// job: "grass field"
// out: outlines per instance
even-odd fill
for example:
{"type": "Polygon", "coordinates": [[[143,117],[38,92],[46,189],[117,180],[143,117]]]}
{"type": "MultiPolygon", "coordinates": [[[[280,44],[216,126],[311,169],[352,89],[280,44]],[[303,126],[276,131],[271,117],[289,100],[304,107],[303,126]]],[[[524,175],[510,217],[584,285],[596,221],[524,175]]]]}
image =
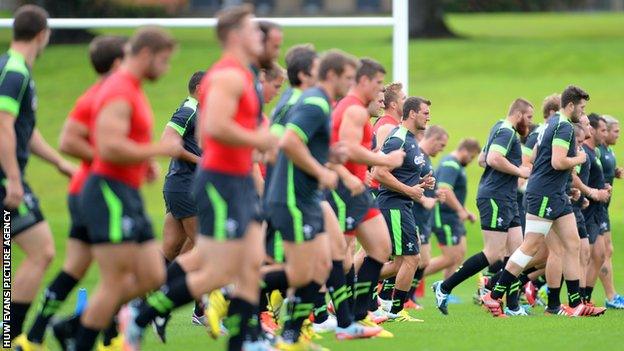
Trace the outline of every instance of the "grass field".
{"type": "MultiPolygon", "coordinates": [[[[503,116],[510,102],[521,95],[539,106],[544,96],[561,91],[567,84],[576,83],[592,95],[588,110],[624,117],[624,101],[621,97],[624,90],[624,14],[552,14],[508,15],[490,14],[485,15],[453,15],[449,17],[450,26],[464,38],[432,41],[411,41],[410,46],[410,94],[426,96],[432,100],[432,123],[444,125],[451,134],[448,152],[465,136],[474,136],[483,141],[492,123],[503,116]]],[[[606,350],[615,349],[624,329],[624,311],[610,311],[602,318],[573,320],[543,317],[540,310],[532,317],[501,321],[493,319],[470,303],[475,282],[471,281],[455,289],[455,293],[463,300],[463,304],[450,306],[450,316],[442,317],[433,305],[430,292],[424,300],[425,309],[417,315],[427,321],[423,324],[387,326],[396,334],[396,339],[338,343],[328,338],[320,342],[336,350],[377,350],[381,348],[422,350],[533,349],[546,346],[551,350],[569,350],[589,348],[606,350]]],[[[75,99],[95,78],[88,65],[86,45],[50,47],[37,63],[34,71],[39,97],[38,127],[52,144],[56,144],[61,126],[75,99]]],[[[160,82],[145,86],[157,119],[156,136],[185,95],[186,82],[192,72],[208,67],[220,53],[211,30],[177,30],[173,32],[180,42],[180,48],[173,60],[171,70],[160,82]]],[[[391,70],[391,30],[363,28],[345,29],[290,29],[286,30],[285,47],[302,42],[313,42],[320,51],[337,46],[356,55],[374,57],[391,70]]],[[[32,160],[26,176],[40,198],[44,212],[53,229],[57,244],[57,257],[47,275],[46,282],[56,274],[63,260],[68,222],[65,200],[67,181],[39,161],[32,160]]],[[[187,350],[195,348],[219,349],[200,328],[190,327],[190,307],[174,314],[169,331],[170,344],[165,347],[158,344],[149,331],[145,347],[149,350],[187,350]]],[[[624,184],[617,184],[611,212],[614,231],[616,282],[617,289],[624,292],[624,194],[620,189],[624,184]]],[[[142,189],[157,232],[162,227],[164,208],[161,192],[162,181],[142,189]]],[[[475,164],[468,168],[470,183],[468,206],[476,212],[474,201],[480,170],[475,164]]],[[[482,241],[477,224],[468,226],[469,255],[481,249],[482,241]]],[[[92,290],[97,276],[97,269],[92,269],[81,285],[92,290]]],[[[7,29],[0,32],[0,50],[4,51],[11,35],[7,29]]],[[[601,304],[604,300],[602,288],[597,286],[594,299],[601,304]]],[[[74,302],[74,297],[65,305],[64,312],[70,312],[74,302]]],[[[14,264],[20,261],[20,253],[14,250],[14,264]]],[[[615,150],[620,155],[624,155],[622,143],[615,150]]],[[[426,282],[430,283],[439,277],[429,277],[426,282]]],[[[536,122],[542,117],[536,112],[536,122]]]]}

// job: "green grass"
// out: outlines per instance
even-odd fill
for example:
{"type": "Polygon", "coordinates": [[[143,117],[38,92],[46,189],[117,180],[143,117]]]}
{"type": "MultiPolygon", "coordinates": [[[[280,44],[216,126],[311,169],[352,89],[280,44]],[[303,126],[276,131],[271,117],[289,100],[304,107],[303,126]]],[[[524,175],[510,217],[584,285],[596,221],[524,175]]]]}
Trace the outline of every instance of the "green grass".
{"type": "MultiPolygon", "coordinates": [[[[410,43],[410,94],[426,96],[432,100],[432,123],[446,126],[451,136],[447,152],[464,136],[473,136],[482,141],[493,122],[504,115],[509,104],[515,97],[524,96],[539,106],[544,96],[560,91],[571,82],[583,87],[592,95],[588,110],[624,117],[624,103],[620,95],[624,88],[624,14],[560,14],[495,15],[454,15],[449,17],[450,26],[464,38],[433,41],[414,41],[410,43]]],[[[412,325],[392,325],[387,328],[397,334],[396,339],[340,343],[328,339],[320,342],[338,350],[357,349],[370,350],[383,348],[435,350],[514,349],[533,349],[544,346],[554,350],[580,349],[590,347],[597,349],[614,349],[624,323],[624,312],[609,311],[603,318],[572,320],[542,317],[541,312],[530,318],[499,321],[491,318],[469,303],[474,284],[472,280],[455,290],[465,303],[451,306],[451,315],[443,318],[433,307],[430,294],[423,300],[426,309],[418,314],[427,323],[412,325]]],[[[95,78],[88,65],[86,45],[70,45],[50,47],[37,63],[34,71],[39,97],[38,127],[52,144],[56,144],[61,126],[75,99],[95,78]]],[[[206,68],[217,58],[219,51],[211,30],[175,30],[174,34],[180,42],[180,49],[173,59],[171,70],[159,83],[145,85],[156,116],[156,136],[185,95],[186,81],[193,71],[206,68]]],[[[337,47],[357,55],[376,58],[391,70],[391,31],[387,29],[357,28],[349,29],[290,29],[286,30],[285,47],[302,42],[313,42],[319,50],[337,47]]],[[[57,272],[63,260],[68,222],[65,200],[67,181],[39,161],[33,158],[27,171],[27,177],[41,200],[42,207],[56,237],[57,257],[46,277],[46,283],[57,272]]],[[[211,350],[217,347],[200,328],[190,327],[190,308],[175,313],[169,331],[171,343],[166,348],[157,344],[149,332],[145,348],[151,350],[185,350],[208,346],[211,350]]],[[[621,238],[624,233],[624,196],[617,183],[611,211],[616,250],[615,261],[617,289],[624,292],[624,242],[621,238]]],[[[162,227],[164,207],[161,193],[162,181],[142,189],[158,236],[162,227]]],[[[468,206],[476,212],[474,197],[481,170],[475,164],[468,168],[470,183],[468,206]]],[[[481,249],[482,242],[479,226],[468,224],[468,255],[481,249]]],[[[81,285],[92,289],[97,277],[97,269],[92,269],[81,285]]],[[[10,31],[2,30],[0,34],[0,48],[4,50],[10,37],[10,31]]],[[[597,286],[594,300],[603,302],[602,288],[597,286]]],[[[74,298],[65,305],[64,312],[71,311],[74,298]]],[[[624,156],[624,146],[618,145],[615,152],[624,156]]],[[[19,262],[22,255],[15,250],[15,263],[19,262]]],[[[126,31],[107,31],[107,33],[130,33],[126,31]]],[[[438,277],[428,278],[428,284],[438,277]]],[[[542,121],[537,112],[535,120],[542,121]]]]}

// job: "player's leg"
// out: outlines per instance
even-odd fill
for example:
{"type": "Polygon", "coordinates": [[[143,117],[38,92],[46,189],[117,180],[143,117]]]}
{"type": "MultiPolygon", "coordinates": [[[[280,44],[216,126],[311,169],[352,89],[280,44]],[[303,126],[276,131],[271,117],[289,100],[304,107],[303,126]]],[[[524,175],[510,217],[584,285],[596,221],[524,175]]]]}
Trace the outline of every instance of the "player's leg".
{"type": "Polygon", "coordinates": [[[580,276],[583,272],[580,266],[580,240],[576,223],[576,218],[572,212],[556,219],[553,225],[553,229],[559,238],[561,242],[563,249],[562,263],[563,267],[563,275],[566,282],[568,293],[569,306],[574,308],[582,303],[580,292],[580,276]]]}
{"type": "Polygon", "coordinates": [[[563,273],[562,258],[565,253],[560,238],[552,230],[546,238],[546,242],[549,253],[546,264],[545,275],[548,288],[548,301],[546,311],[546,313],[553,314],[558,314],[561,304],[560,295],[563,273]]]}
{"type": "Polygon", "coordinates": [[[613,267],[612,260],[614,247],[612,241],[612,236],[611,231],[604,233],[605,249],[605,261],[599,272],[599,276],[604,288],[605,292],[605,296],[610,305],[615,306],[617,302],[624,307],[624,301],[617,301],[619,296],[616,292],[613,277],[613,267]]]}
{"type": "MultiPolygon", "coordinates": [[[[137,259],[134,271],[137,286],[138,296],[141,296],[156,289],[164,283],[165,277],[165,268],[162,255],[160,254],[158,241],[150,240],[139,244],[137,251],[137,259]]],[[[131,299],[137,296],[127,296],[127,297],[131,299]]]]}
{"type": "Polygon", "coordinates": [[[163,255],[168,263],[174,260],[178,255],[187,239],[187,235],[182,222],[176,219],[170,211],[165,214],[163,229],[162,251],[163,255]]]}
{"type": "Polygon", "coordinates": [[[586,271],[587,272],[586,279],[586,290],[585,294],[588,301],[591,301],[592,292],[598,277],[598,273],[605,261],[605,243],[603,235],[599,234],[596,238],[593,244],[590,249],[590,261],[586,271]]]}
{"type": "MultiPolygon", "coordinates": [[[[523,237],[522,234],[522,226],[514,226],[508,230],[506,249],[507,254],[512,253],[522,244],[523,237]]],[[[520,280],[517,280],[512,283],[508,292],[507,293],[507,307],[512,314],[519,311],[519,298],[520,290],[522,286],[520,280]]],[[[520,312],[523,316],[524,315],[521,310],[520,312]]]]}

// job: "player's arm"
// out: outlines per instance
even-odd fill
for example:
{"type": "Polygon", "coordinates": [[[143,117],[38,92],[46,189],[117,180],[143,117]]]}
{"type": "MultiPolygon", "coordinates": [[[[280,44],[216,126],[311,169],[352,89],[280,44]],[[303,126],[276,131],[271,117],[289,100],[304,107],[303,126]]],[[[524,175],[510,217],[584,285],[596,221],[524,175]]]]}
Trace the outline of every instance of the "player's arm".
{"type": "Polygon", "coordinates": [[[265,179],[263,178],[259,163],[255,162],[253,163],[252,174],[252,179],[253,179],[256,190],[259,196],[262,197],[263,195],[265,183],[265,179]]]}
{"type": "Polygon", "coordinates": [[[54,166],[63,174],[70,177],[76,172],[76,166],[64,159],[55,149],[50,146],[40,133],[38,129],[34,129],[29,144],[30,149],[33,154],[39,157],[48,163],[54,166]]]}
{"type": "Polygon", "coordinates": [[[567,156],[569,149],[574,146],[571,142],[573,139],[573,128],[571,124],[565,123],[558,128],[553,137],[552,146],[551,165],[556,170],[566,170],[571,169],[577,165],[585,163],[586,155],[584,151],[580,150],[577,150],[576,156],[570,157],[567,156]]]}
{"type": "Polygon", "coordinates": [[[16,155],[16,136],[14,128],[15,116],[9,112],[0,110],[0,165],[6,177],[7,184],[5,185],[7,193],[3,204],[12,209],[18,207],[22,200],[23,194],[23,189],[21,181],[21,175],[16,155]]]}
{"type": "Polygon", "coordinates": [[[524,167],[518,167],[511,163],[506,157],[509,151],[509,147],[511,144],[514,137],[514,132],[508,129],[501,129],[493,140],[488,150],[486,158],[486,163],[494,169],[500,172],[524,178],[528,178],[530,171],[524,167]]]}
{"type": "Polygon", "coordinates": [[[244,145],[251,146],[262,151],[272,148],[275,144],[275,139],[267,128],[260,128],[257,130],[246,129],[233,121],[238,107],[240,97],[242,96],[244,89],[244,77],[237,71],[232,69],[215,73],[211,78],[210,83],[210,87],[219,87],[210,89],[203,102],[205,114],[201,119],[200,124],[201,135],[206,134],[219,141],[231,145],[244,145]]]}
{"type": "Polygon", "coordinates": [[[119,164],[129,164],[142,162],[157,156],[164,156],[177,157],[181,151],[182,147],[179,143],[170,143],[162,141],[158,143],[138,143],[126,137],[130,131],[132,110],[130,104],[124,98],[120,97],[106,103],[100,111],[97,117],[95,127],[95,138],[100,155],[103,160],[119,164]]]}
{"type": "MultiPolygon", "coordinates": [[[[161,142],[168,143],[174,143],[183,144],[182,134],[181,136],[178,130],[177,130],[169,124],[167,124],[161,136],[161,142]]],[[[199,163],[200,157],[190,152],[185,149],[183,149],[178,158],[178,159],[196,164],[199,163]]]]}
{"type": "Polygon", "coordinates": [[[365,184],[356,176],[349,171],[344,165],[335,163],[329,163],[325,165],[333,171],[337,173],[339,178],[341,179],[344,184],[350,191],[352,196],[356,196],[362,193],[366,190],[365,184]]]}
{"type": "Polygon", "coordinates": [[[348,148],[351,162],[366,164],[370,166],[382,166],[394,168],[399,166],[402,162],[403,158],[397,154],[404,156],[404,152],[400,150],[395,151],[395,154],[385,154],[372,151],[361,145],[365,125],[368,121],[369,116],[365,108],[360,106],[351,106],[345,110],[339,133],[339,139],[346,142],[348,148]]]}
{"type": "Polygon", "coordinates": [[[608,201],[609,197],[610,197],[610,193],[608,189],[600,189],[592,188],[582,182],[582,181],[575,171],[572,171],[572,187],[580,190],[581,193],[587,197],[595,201],[604,202],[608,201]]]}
{"type": "MultiPolygon", "coordinates": [[[[413,186],[409,186],[399,181],[390,171],[387,167],[380,166],[373,167],[372,177],[382,185],[394,191],[405,195],[413,199],[418,199],[423,196],[424,190],[420,184],[413,186]]],[[[398,138],[390,138],[383,144],[382,151],[384,153],[389,153],[398,150],[402,150],[402,141],[398,138]]]]}
{"type": "Polygon", "coordinates": [[[480,167],[484,168],[487,166],[486,159],[486,155],[484,151],[485,150],[481,150],[478,157],[478,163],[480,167]]]}
{"type": "Polygon", "coordinates": [[[382,147],[384,142],[391,132],[391,131],[396,127],[390,124],[386,124],[379,127],[376,133],[376,143],[377,149],[373,151],[379,151],[382,147]]]}
{"type": "Polygon", "coordinates": [[[88,140],[89,131],[87,126],[77,121],[70,118],[64,124],[59,141],[59,148],[61,152],[85,161],[91,161],[94,155],[94,151],[88,140]]]}

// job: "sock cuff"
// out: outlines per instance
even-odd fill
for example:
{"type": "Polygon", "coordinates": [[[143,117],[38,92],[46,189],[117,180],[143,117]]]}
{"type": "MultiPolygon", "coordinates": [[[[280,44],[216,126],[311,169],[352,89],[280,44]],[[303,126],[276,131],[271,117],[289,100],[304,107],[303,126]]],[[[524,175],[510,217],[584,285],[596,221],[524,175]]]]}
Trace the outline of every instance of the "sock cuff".
{"type": "Polygon", "coordinates": [[[381,262],[369,256],[366,256],[364,259],[364,263],[362,264],[366,264],[367,262],[376,266],[377,267],[381,268],[383,266],[383,262],[381,262]]]}

